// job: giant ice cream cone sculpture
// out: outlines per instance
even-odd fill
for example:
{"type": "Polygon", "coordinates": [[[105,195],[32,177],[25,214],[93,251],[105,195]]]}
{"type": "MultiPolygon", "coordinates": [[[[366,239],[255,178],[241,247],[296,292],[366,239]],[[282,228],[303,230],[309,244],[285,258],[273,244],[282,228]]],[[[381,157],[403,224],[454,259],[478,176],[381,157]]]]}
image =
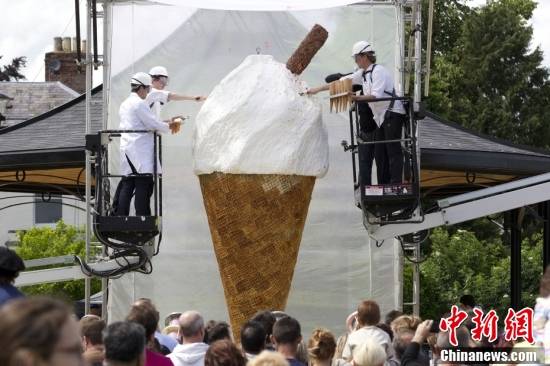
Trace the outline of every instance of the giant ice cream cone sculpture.
{"type": "Polygon", "coordinates": [[[275,61],[272,56],[262,55],[249,56],[214,88],[197,117],[194,147],[195,171],[199,179],[234,336],[238,339],[241,325],[259,310],[284,310],[287,301],[315,179],[324,175],[328,167],[328,140],[319,105],[309,97],[300,95],[305,89],[305,84],[297,78],[327,38],[327,32],[317,24],[285,65],[275,61]]]}

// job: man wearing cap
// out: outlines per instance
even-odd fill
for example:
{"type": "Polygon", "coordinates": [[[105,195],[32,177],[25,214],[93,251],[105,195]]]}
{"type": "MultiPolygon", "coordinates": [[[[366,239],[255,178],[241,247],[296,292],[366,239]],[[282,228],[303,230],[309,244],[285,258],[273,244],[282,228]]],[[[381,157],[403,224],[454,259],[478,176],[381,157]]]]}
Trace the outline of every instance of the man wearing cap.
{"type": "MultiPolygon", "coordinates": [[[[114,215],[129,216],[131,198],[135,193],[135,212],[137,216],[147,216],[151,215],[150,204],[150,198],[153,192],[154,182],[153,176],[154,172],[154,135],[150,133],[122,133],[120,141],[121,161],[120,159],[121,173],[126,176],[121,179],[116,191],[113,204],[114,215]]],[[[153,130],[163,133],[169,133],[173,126],[178,123],[175,117],[169,121],[163,122],[155,116],[145,101],[146,97],[150,90],[152,81],[150,75],[139,71],[131,79],[131,94],[121,105],[119,111],[121,130],[153,130]]],[[[160,165],[157,160],[157,173],[161,173],[160,165]]]]}
{"type": "MultiPolygon", "coordinates": [[[[380,140],[401,140],[403,126],[406,120],[405,110],[402,101],[374,101],[375,99],[396,96],[392,76],[382,65],[376,64],[375,52],[367,41],[359,41],[352,46],[352,55],[359,69],[352,74],[353,84],[362,84],[363,95],[358,96],[353,93],[352,100],[362,102],[368,102],[374,115],[374,119],[380,129],[380,140]]],[[[403,166],[403,153],[400,142],[384,143],[386,155],[386,159],[380,159],[386,161],[387,167],[377,167],[388,173],[382,175],[380,184],[398,184],[402,182],[403,166]]],[[[315,94],[321,91],[329,90],[329,83],[322,86],[308,90],[308,94],[315,94]]]]}
{"type": "Polygon", "coordinates": [[[168,83],[168,73],[166,68],[162,66],[155,66],[148,72],[152,79],[152,87],[146,98],[146,102],[149,107],[152,108],[157,118],[160,118],[160,114],[161,106],[170,101],[197,101],[197,102],[206,100],[206,97],[202,96],[188,96],[171,92],[164,89],[168,83]]]}
{"type": "Polygon", "coordinates": [[[0,246],[0,307],[9,301],[18,298],[25,296],[13,285],[14,280],[18,277],[20,271],[24,270],[25,266],[23,260],[13,251],[3,246],[0,246]]]}

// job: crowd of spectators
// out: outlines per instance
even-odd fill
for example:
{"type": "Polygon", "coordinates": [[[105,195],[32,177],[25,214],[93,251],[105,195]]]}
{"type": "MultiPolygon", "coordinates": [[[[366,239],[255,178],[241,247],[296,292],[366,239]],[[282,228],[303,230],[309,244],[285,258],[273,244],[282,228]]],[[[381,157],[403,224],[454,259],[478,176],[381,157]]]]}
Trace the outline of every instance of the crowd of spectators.
{"type": "MultiPolygon", "coordinates": [[[[338,337],[326,328],[315,328],[311,334],[303,335],[299,320],[279,311],[264,310],[257,313],[242,325],[238,332],[233,332],[225,321],[206,321],[200,312],[193,310],[169,313],[160,327],[160,315],[153,301],[143,297],[131,305],[124,320],[107,324],[97,315],[88,314],[78,320],[69,306],[60,300],[46,297],[25,297],[8,286],[0,312],[0,365],[5,366],[70,366],[75,365],[98,366],[277,366],[416,366],[446,365],[441,359],[441,350],[448,349],[504,346],[502,337],[491,343],[485,339],[480,342],[473,341],[467,321],[456,329],[456,345],[452,345],[449,332],[439,331],[438,321],[426,320],[394,310],[382,316],[379,306],[375,300],[360,301],[355,312],[345,319],[346,331],[338,337]],[[239,334],[239,339],[233,339],[233,333],[239,334]]],[[[542,346],[547,339],[550,314],[550,266],[541,280],[541,295],[535,308],[534,331],[537,342],[542,346]]],[[[476,306],[472,296],[466,295],[459,300],[459,307],[470,314],[476,306]]],[[[14,273],[0,273],[1,286],[18,276],[14,273]]],[[[12,267],[19,270],[22,264],[14,261],[12,267]]]]}

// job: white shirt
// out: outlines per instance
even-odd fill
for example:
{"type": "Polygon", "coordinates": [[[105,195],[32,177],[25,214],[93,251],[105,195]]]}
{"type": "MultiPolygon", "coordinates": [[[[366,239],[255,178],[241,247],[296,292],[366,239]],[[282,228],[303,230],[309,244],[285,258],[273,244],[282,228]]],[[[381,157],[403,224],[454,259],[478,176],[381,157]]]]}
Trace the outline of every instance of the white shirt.
{"type": "MultiPolygon", "coordinates": [[[[394,83],[391,74],[387,71],[385,67],[379,64],[371,64],[367,69],[365,75],[363,69],[359,69],[346,77],[352,79],[354,85],[362,85],[363,93],[365,95],[371,95],[377,98],[382,98],[391,97],[392,92],[394,89],[394,83]]],[[[367,102],[373,113],[375,121],[379,127],[381,126],[384,120],[385,113],[389,108],[391,101],[383,101],[379,102],[367,102]]],[[[394,101],[394,106],[389,110],[396,113],[405,114],[405,112],[402,101],[394,101]]]]}
{"type": "Polygon", "coordinates": [[[386,352],[387,358],[386,365],[392,365],[395,358],[395,354],[391,340],[388,334],[381,329],[375,326],[365,326],[349,334],[342,355],[342,357],[347,360],[351,359],[353,354],[354,349],[368,340],[371,340],[381,345],[386,352]]]}
{"type": "Polygon", "coordinates": [[[204,366],[204,362],[205,354],[209,347],[207,344],[200,342],[198,343],[194,343],[177,345],[174,349],[172,353],[167,356],[172,362],[174,366],[204,366]]]}
{"type": "Polygon", "coordinates": [[[167,103],[169,98],[170,93],[169,91],[152,88],[148,94],[145,100],[147,105],[152,109],[157,119],[161,119],[160,113],[161,111],[161,106],[167,103]]]}
{"type": "MultiPolygon", "coordinates": [[[[121,174],[126,175],[133,174],[126,157],[128,157],[134,166],[138,173],[153,173],[154,169],[154,136],[150,133],[121,133],[120,145],[121,159],[120,163],[121,167],[121,174]]],[[[120,122],[119,129],[124,130],[155,130],[158,132],[169,133],[170,129],[168,124],[161,121],[155,117],[153,113],[144,100],[139,97],[136,93],[131,93],[129,97],[120,105],[119,112],[120,122]]],[[[157,162],[157,173],[161,173],[160,163],[157,162]]]]}

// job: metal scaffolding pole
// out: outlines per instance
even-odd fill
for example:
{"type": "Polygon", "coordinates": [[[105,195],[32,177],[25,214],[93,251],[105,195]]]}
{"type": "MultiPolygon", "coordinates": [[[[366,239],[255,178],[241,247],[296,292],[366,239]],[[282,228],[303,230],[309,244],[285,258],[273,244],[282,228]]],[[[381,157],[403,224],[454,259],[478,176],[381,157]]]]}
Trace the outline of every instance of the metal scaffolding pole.
{"type": "MultiPolygon", "coordinates": [[[[88,134],[91,132],[91,112],[90,114],[91,104],[92,73],[91,41],[92,33],[92,24],[91,20],[92,6],[92,0],[87,0],[87,7],[86,16],[87,21],[86,62],[86,72],[85,115],[85,133],[88,134]]],[[[90,152],[86,149],[85,158],[85,189],[86,211],[85,240],[85,261],[88,262],[90,255],[90,245],[91,237],[90,233],[91,227],[91,166],[90,161],[91,157],[90,152]]],[[[85,314],[90,313],[91,278],[86,276],[85,281],[85,314]]]]}
{"type": "Polygon", "coordinates": [[[510,273],[511,287],[511,307],[516,311],[521,309],[521,234],[521,230],[519,216],[519,209],[515,209],[510,212],[510,237],[511,259],[510,273]]]}
{"type": "MultiPolygon", "coordinates": [[[[103,91],[102,128],[107,130],[108,126],[109,111],[110,85],[111,49],[112,18],[112,0],[104,0],[103,7],[103,56],[102,60],[103,66],[103,91]]],[[[102,318],[106,321],[108,321],[107,314],[108,314],[107,307],[109,296],[109,292],[108,288],[109,280],[106,278],[102,278],[102,318]]],[[[103,251],[103,255],[107,257],[107,249],[104,245],[103,251]]]]}
{"type": "Polygon", "coordinates": [[[542,267],[543,273],[548,265],[550,265],[550,201],[546,201],[539,204],[540,208],[542,212],[543,222],[543,269],[542,267]]]}
{"type": "Polygon", "coordinates": [[[422,73],[422,57],[421,59],[422,51],[422,34],[421,30],[422,24],[422,1],[415,1],[416,5],[416,14],[412,14],[416,17],[415,25],[416,29],[415,36],[415,62],[414,93],[414,110],[417,111],[420,109],[421,95],[422,73]]]}

